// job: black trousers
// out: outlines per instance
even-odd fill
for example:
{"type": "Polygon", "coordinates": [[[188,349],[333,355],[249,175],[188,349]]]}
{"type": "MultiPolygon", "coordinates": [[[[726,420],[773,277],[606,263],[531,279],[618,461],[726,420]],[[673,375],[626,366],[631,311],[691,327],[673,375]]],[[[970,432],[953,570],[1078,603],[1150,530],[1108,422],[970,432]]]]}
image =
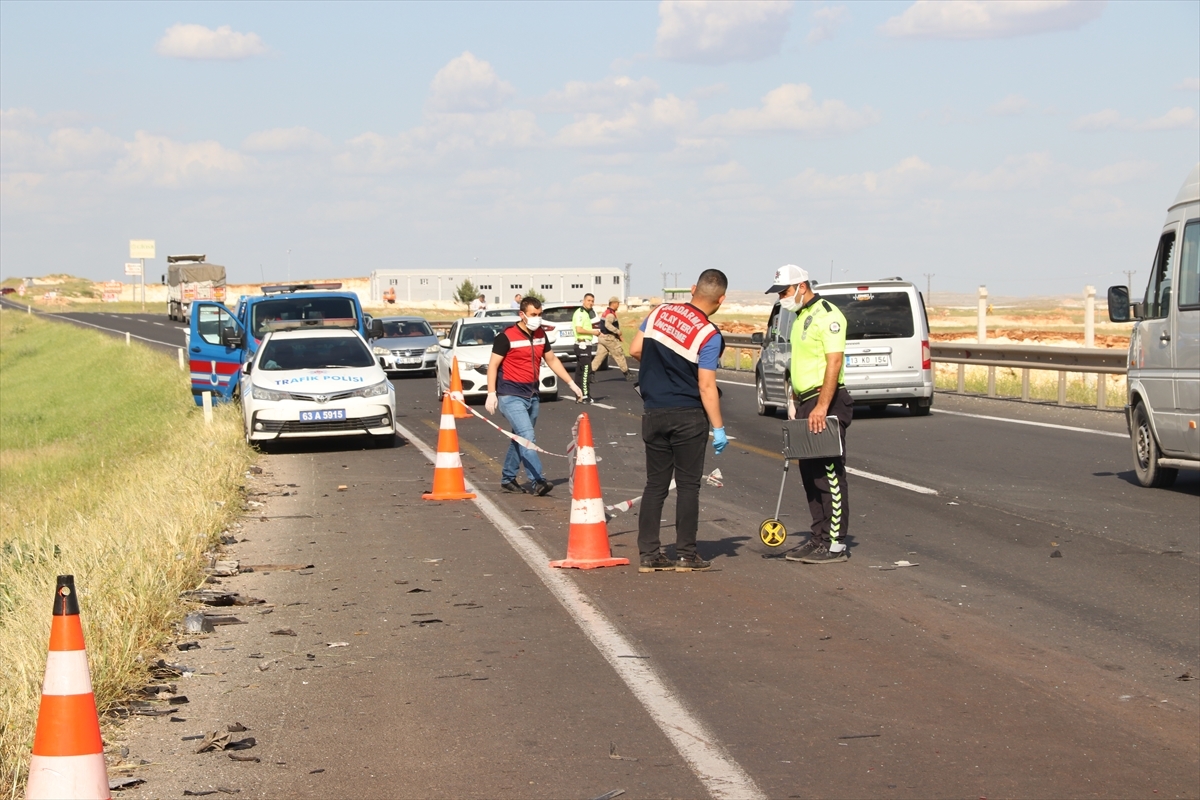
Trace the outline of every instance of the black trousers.
{"type": "Polygon", "coordinates": [[[709,431],[707,415],[702,408],[646,409],[642,419],[642,434],[645,445],[647,482],[640,507],[638,545],[641,558],[652,557],[660,551],[660,523],[662,510],[672,478],[677,482],[676,522],[676,557],[695,554],[699,511],[699,492],[709,431]]]}
{"type": "MultiPolygon", "coordinates": [[[[845,469],[846,431],[853,419],[853,401],[844,387],[839,387],[836,391],[827,413],[829,417],[837,416],[842,442],[843,457],[828,459],[805,459],[799,461],[801,475],[812,519],[812,539],[828,546],[838,542],[847,535],[849,516],[848,488],[845,469]]],[[[797,404],[796,419],[806,419],[817,403],[817,395],[797,404]]]]}
{"type": "Polygon", "coordinates": [[[584,397],[591,397],[590,391],[592,371],[592,362],[597,353],[597,344],[594,339],[590,342],[586,343],[575,342],[576,366],[577,381],[584,397]]]}

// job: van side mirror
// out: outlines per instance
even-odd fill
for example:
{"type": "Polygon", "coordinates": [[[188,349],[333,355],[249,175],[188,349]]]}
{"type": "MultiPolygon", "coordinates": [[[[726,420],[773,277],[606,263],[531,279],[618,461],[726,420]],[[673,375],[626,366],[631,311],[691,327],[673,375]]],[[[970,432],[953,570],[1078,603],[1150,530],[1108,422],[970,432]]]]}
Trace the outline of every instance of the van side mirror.
{"type": "Polygon", "coordinates": [[[220,338],[221,344],[226,347],[232,349],[239,349],[243,347],[244,341],[244,337],[233,327],[225,327],[221,329],[220,338]]]}
{"type": "Polygon", "coordinates": [[[1133,319],[1133,309],[1129,307],[1129,287],[1109,287],[1109,322],[1114,323],[1126,323],[1133,319]]]}
{"type": "Polygon", "coordinates": [[[368,337],[372,339],[381,338],[384,333],[384,328],[382,320],[371,318],[368,322],[367,327],[368,333],[368,337]]]}
{"type": "Polygon", "coordinates": [[[762,346],[764,343],[764,334],[760,332],[754,332],[751,336],[751,343],[757,345],[762,346]]]}

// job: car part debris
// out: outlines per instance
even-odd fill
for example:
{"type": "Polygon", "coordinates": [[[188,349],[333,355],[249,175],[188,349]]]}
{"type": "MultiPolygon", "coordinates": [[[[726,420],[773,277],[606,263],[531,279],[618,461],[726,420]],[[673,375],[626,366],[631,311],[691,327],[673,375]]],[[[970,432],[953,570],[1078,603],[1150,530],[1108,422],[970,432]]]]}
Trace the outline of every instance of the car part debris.
{"type": "Polygon", "coordinates": [[[628,757],[619,755],[615,743],[610,743],[610,752],[609,759],[636,762],[640,759],[633,757],[628,757]]]}
{"type": "Polygon", "coordinates": [[[193,641],[189,641],[185,642],[176,643],[177,650],[182,651],[186,651],[200,649],[201,646],[199,642],[193,641]]]}
{"type": "Polygon", "coordinates": [[[227,725],[226,730],[232,733],[237,732],[245,732],[250,729],[239,722],[235,722],[227,725]]]}
{"type": "Polygon", "coordinates": [[[330,642],[326,644],[328,648],[333,648],[348,647],[350,643],[346,642],[330,642]]]}
{"type": "Polygon", "coordinates": [[[297,633],[293,630],[289,628],[277,629],[279,630],[270,631],[270,635],[289,636],[297,636],[297,633]]]}
{"type": "Polygon", "coordinates": [[[241,567],[241,573],[258,572],[291,571],[295,571],[315,568],[315,564],[257,564],[241,567]]]}
{"type": "Polygon", "coordinates": [[[209,606],[219,607],[236,606],[244,606],[264,604],[265,600],[244,596],[238,593],[211,589],[186,590],[180,594],[180,598],[189,601],[202,603],[209,606]]]}
{"type": "Polygon", "coordinates": [[[260,763],[261,759],[257,756],[249,755],[240,755],[234,752],[226,753],[231,760],[239,762],[249,762],[260,763]]]}

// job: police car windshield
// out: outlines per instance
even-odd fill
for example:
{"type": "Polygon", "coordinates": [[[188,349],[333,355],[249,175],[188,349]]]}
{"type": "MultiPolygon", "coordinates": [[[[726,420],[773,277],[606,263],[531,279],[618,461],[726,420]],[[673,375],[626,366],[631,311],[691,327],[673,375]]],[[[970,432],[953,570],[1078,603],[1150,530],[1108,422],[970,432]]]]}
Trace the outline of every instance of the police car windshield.
{"type": "Polygon", "coordinates": [[[356,337],[348,336],[318,337],[298,339],[271,339],[266,345],[258,363],[259,369],[270,371],[280,371],[314,369],[333,369],[370,367],[374,362],[372,355],[365,345],[356,337]]]}
{"type": "Polygon", "coordinates": [[[433,331],[427,323],[423,321],[383,321],[384,338],[397,338],[427,336],[433,336],[433,331]]]}
{"type": "Polygon", "coordinates": [[[457,346],[473,346],[492,345],[497,335],[513,325],[513,320],[482,323],[466,324],[461,326],[457,339],[457,346]]]}
{"type": "Polygon", "coordinates": [[[287,321],[321,319],[357,319],[354,304],[350,298],[334,297],[314,297],[299,294],[256,302],[252,307],[253,317],[251,324],[252,331],[255,338],[260,339],[266,334],[266,323],[275,320],[283,320],[287,321]]]}
{"type": "Polygon", "coordinates": [[[914,334],[914,316],[909,294],[902,292],[889,292],[868,291],[857,293],[820,295],[838,307],[847,319],[847,340],[887,338],[911,338],[914,334]]]}

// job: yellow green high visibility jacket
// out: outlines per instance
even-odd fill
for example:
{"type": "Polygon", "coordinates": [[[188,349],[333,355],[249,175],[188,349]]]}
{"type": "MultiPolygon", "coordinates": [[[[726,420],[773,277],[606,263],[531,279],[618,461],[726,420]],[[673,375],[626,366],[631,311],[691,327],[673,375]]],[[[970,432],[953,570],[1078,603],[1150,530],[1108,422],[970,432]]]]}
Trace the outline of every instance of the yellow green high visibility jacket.
{"type": "MultiPolygon", "coordinates": [[[[791,330],[790,375],[794,392],[802,397],[820,389],[823,382],[827,363],[826,354],[838,352],[844,353],[846,338],[846,318],[838,307],[815,294],[812,300],[799,309],[791,330]]],[[[839,386],[845,383],[844,361],[838,379],[839,386]]]]}

